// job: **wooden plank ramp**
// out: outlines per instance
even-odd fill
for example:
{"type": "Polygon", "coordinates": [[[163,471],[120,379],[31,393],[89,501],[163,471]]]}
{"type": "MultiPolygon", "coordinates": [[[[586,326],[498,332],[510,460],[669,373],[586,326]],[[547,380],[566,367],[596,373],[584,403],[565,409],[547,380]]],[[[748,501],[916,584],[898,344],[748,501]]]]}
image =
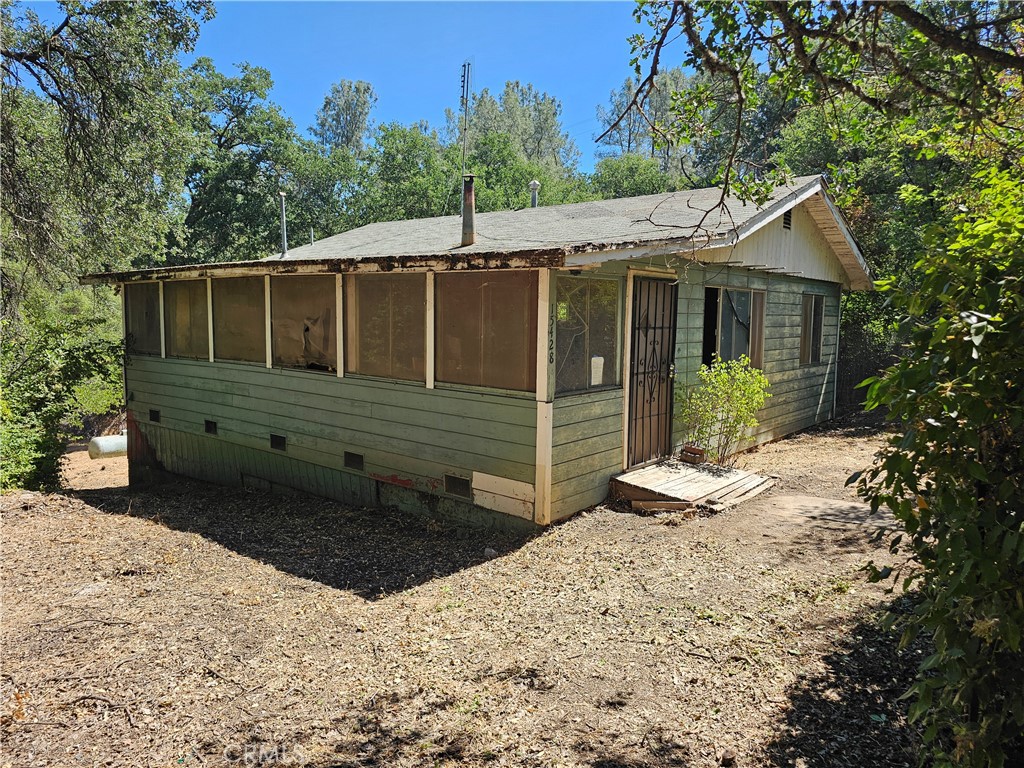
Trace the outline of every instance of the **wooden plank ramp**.
{"type": "Polygon", "coordinates": [[[655,464],[631,470],[616,476],[609,483],[612,498],[634,502],[634,508],[649,510],[656,508],[656,502],[666,502],[667,509],[679,509],[682,504],[710,506],[717,510],[723,510],[755,496],[772,487],[774,481],[770,478],[742,470],[709,464],[692,465],[673,459],[666,459],[655,464]]]}

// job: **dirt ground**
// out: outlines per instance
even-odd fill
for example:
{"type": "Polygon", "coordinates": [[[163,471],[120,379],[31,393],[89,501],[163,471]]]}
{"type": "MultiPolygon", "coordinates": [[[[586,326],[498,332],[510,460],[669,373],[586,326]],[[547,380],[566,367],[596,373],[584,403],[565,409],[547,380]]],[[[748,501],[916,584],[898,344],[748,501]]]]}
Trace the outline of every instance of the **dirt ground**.
{"type": "Polygon", "coordinates": [[[600,507],[527,539],[451,528],[400,513],[353,509],[317,498],[274,496],[183,481],[143,492],[127,490],[123,460],[100,463],[69,454],[66,495],[10,494],[3,498],[3,674],[0,680],[0,766],[576,766],[638,768],[661,766],[897,766],[914,764],[913,735],[897,698],[905,689],[921,649],[899,652],[877,619],[886,606],[907,609],[879,586],[867,584],[860,568],[869,558],[886,559],[884,547],[873,539],[886,521],[868,516],[843,485],[846,475],[865,464],[882,439],[874,429],[856,421],[790,438],[743,457],[742,465],[780,476],[777,489],[712,518],[640,517],[600,507]]]}

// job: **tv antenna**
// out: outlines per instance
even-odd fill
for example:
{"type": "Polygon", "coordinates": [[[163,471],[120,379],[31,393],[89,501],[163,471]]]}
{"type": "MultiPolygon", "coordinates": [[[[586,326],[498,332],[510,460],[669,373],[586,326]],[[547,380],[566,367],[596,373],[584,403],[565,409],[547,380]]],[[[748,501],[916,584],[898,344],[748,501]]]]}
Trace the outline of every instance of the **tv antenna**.
{"type": "Polygon", "coordinates": [[[471,63],[467,59],[462,66],[461,84],[462,88],[461,93],[461,103],[463,114],[463,120],[462,135],[463,143],[462,166],[462,175],[465,176],[466,172],[466,167],[468,147],[468,115],[471,92],[471,63]]]}

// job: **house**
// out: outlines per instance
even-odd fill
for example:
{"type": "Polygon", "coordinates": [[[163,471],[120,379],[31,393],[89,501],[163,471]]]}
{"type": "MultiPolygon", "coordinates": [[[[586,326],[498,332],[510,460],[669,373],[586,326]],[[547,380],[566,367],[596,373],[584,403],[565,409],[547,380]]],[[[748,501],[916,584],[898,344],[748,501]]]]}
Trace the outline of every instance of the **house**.
{"type": "Polygon", "coordinates": [[[475,521],[548,525],[604,500],[611,476],[670,454],[680,442],[672,427],[673,381],[693,382],[701,362],[747,354],[770,380],[772,394],[751,442],[765,442],[833,416],[841,291],[871,288],[869,271],[821,176],[808,176],[776,189],[761,207],[726,198],[713,189],[473,215],[471,178],[467,178],[468,215],[372,224],[263,260],[88,275],[86,282],[117,283],[122,289],[127,354],[125,370],[131,483],[162,470],[220,483],[298,489],[360,505],[391,506],[475,521]]]}

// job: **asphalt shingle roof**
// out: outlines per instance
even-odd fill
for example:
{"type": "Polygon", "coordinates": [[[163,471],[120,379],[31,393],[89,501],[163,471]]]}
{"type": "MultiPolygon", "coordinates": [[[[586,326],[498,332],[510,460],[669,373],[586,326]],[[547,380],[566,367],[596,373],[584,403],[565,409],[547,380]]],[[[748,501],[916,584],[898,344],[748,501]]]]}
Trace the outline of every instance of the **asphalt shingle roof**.
{"type": "Polygon", "coordinates": [[[811,185],[820,182],[820,175],[794,178],[789,185],[777,187],[762,207],[727,197],[724,208],[717,208],[722,193],[718,187],[628,198],[476,214],[476,244],[460,247],[462,220],[457,216],[374,223],[289,250],[285,256],[275,255],[267,260],[363,259],[377,257],[506,254],[553,251],[598,250],[694,237],[718,240],[739,229],[753,217],[797,195],[811,185]]]}

